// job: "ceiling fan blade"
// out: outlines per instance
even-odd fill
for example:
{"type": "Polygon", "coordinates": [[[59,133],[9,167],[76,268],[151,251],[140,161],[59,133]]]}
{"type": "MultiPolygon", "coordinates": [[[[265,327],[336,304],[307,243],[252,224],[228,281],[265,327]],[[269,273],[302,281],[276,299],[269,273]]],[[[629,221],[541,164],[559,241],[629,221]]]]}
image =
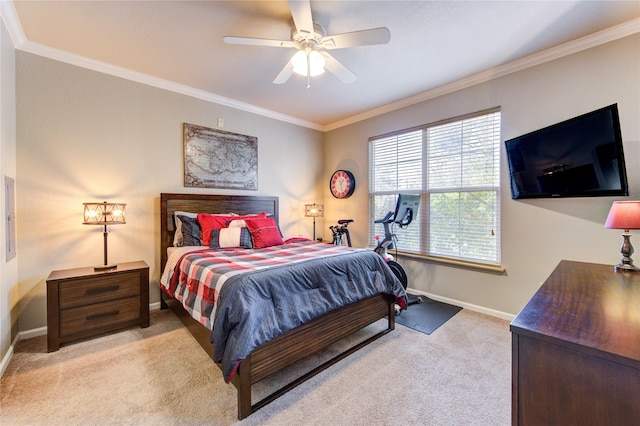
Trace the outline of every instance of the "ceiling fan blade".
{"type": "Polygon", "coordinates": [[[296,29],[299,33],[307,34],[312,38],[314,33],[314,28],[310,2],[310,0],[289,0],[289,5],[291,13],[296,29]]]}
{"type": "Polygon", "coordinates": [[[274,84],[282,84],[288,81],[288,80],[291,76],[293,74],[293,70],[294,68],[290,61],[288,61],[284,68],[281,71],[276,77],[273,81],[274,84]]]}
{"type": "Polygon", "coordinates": [[[248,45],[260,46],[277,47],[295,47],[295,43],[291,41],[279,40],[266,39],[258,38],[240,37],[232,36],[226,36],[222,38],[224,42],[229,44],[248,45]]]}
{"type": "Polygon", "coordinates": [[[321,46],[326,49],[334,49],[372,45],[387,44],[390,40],[390,31],[385,27],[371,29],[326,36],[321,41],[321,46]]]}
{"type": "Polygon", "coordinates": [[[325,68],[330,72],[338,77],[342,81],[348,84],[354,82],[358,77],[348,69],[332,56],[326,52],[321,52],[326,61],[325,68]]]}

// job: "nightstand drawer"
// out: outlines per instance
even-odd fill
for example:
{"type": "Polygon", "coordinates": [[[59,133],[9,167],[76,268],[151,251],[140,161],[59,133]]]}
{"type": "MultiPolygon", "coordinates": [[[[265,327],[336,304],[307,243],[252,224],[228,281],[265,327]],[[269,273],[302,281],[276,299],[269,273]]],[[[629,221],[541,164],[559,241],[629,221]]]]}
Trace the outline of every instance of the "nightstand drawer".
{"type": "Polygon", "coordinates": [[[60,337],[66,337],[90,330],[138,319],[140,315],[140,296],[124,298],[123,299],[63,310],[60,311],[60,337]]]}
{"type": "Polygon", "coordinates": [[[132,296],[139,295],[140,291],[140,282],[139,273],[133,271],[132,273],[120,274],[111,276],[95,277],[70,281],[60,288],[59,297],[59,305],[60,309],[64,309],[81,306],[132,296]]]}

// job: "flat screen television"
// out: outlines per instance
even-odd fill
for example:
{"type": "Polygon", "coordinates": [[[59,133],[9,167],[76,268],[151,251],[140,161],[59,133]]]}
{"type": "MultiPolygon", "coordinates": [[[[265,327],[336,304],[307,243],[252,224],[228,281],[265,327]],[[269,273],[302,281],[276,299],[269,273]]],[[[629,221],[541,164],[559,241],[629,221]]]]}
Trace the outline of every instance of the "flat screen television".
{"type": "Polygon", "coordinates": [[[623,148],[617,104],[608,106],[512,139],[505,141],[512,195],[513,199],[563,197],[610,196],[628,196],[628,188],[623,148]]]}

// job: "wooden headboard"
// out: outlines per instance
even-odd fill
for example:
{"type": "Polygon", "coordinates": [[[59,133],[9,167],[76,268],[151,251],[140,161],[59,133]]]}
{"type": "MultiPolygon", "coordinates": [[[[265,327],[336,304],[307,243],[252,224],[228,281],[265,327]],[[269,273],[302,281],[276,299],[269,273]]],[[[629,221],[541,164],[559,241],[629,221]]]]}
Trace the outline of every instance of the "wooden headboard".
{"type": "Polygon", "coordinates": [[[175,230],[174,211],[183,211],[197,213],[221,213],[254,214],[265,212],[273,217],[278,224],[279,204],[279,198],[270,196],[213,195],[203,194],[187,194],[161,193],[161,264],[163,269],[167,259],[167,248],[172,246],[175,230]]]}

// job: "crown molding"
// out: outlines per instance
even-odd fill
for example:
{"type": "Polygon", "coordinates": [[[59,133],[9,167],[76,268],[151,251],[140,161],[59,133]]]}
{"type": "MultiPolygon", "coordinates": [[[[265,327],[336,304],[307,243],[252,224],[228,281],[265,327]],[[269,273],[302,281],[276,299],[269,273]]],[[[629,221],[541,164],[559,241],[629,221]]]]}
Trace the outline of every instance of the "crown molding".
{"type": "Polygon", "coordinates": [[[20,23],[12,1],[0,0],[0,15],[12,40],[13,46],[16,48],[24,43],[26,39],[24,32],[20,23]]]}
{"type": "Polygon", "coordinates": [[[419,103],[504,76],[597,46],[640,32],[640,18],[635,19],[554,47],[495,67],[421,93],[347,118],[324,126],[322,131],[326,132],[387,113],[391,112],[419,103]]]}
{"type": "Polygon", "coordinates": [[[22,51],[106,74],[184,95],[266,117],[296,125],[322,131],[321,125],[270,110],[198,89],[188,86],[109,64],[32,42],[26,41],[18,49],[22,51]]]}

